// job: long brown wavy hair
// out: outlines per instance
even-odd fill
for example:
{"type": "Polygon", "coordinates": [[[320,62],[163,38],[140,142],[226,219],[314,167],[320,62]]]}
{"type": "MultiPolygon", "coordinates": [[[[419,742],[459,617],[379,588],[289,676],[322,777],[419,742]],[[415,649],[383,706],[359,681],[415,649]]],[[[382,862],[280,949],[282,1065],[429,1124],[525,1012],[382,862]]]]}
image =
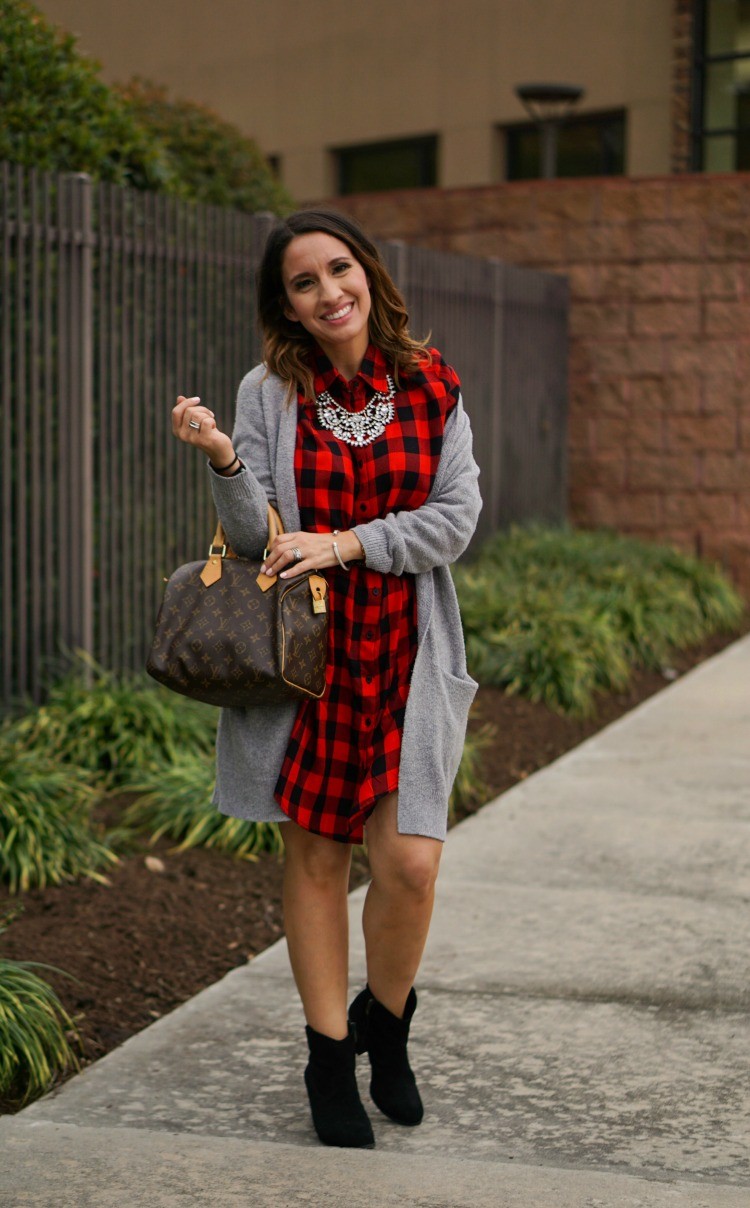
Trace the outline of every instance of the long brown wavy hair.
{"type": "Polygon", "coordinates": [[[282,266],[285,250],[296,236],[322,231],[344,242],[367,274],[371,298],[369,321],[370,338],[392,364],[397,384],[400,370],[406,374],[416,371],[429,358],[424,349],[429,340],[417,341],[408,332],[408,314],[403,297],[391,278],[378,250],[354,220],[340,213],[323,209],[311,209],[297,212],[278,222],[269,234],[258,274],[258,314],[263,336],[263,359],[269,372],[275,373],[289,384],[288,402],[299,388],[308,399],[314,397],[313,372],[309,356],[314,340],[300,323],[288,319],[283,312],[288,302],[283,281],[282,266]]]}

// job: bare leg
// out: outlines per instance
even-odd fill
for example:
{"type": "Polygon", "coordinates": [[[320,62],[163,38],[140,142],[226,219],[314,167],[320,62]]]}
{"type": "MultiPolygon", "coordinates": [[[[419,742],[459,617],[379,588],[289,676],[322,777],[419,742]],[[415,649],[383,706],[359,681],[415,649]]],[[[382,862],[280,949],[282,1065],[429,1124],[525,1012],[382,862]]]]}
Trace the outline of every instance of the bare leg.
{"type": "Polygon", "coordinates": [[[343,1039],[347,1034],[346,1004],[348,984],[348,923],[347,900],[351,846],[311,833],[290,821],[280,826],[285,848],[285,864],[283,898],[286,935],[292,968],[307,1022],[312,1029],[334,1039],[343,1039]]]}
{"type": "Polygon", "coordinates": [[[398,834],[397,825],[397,793],[392,793],[380,799],[367,823],[367,843],[372,879],[364,904],[363,921],[367,959],[368,984],[374,997],[393,1014],[400,1018],[418,970],[426,941],[433,909],[435,884],[442,848],[441,841],[420,836],[398,834]]]}

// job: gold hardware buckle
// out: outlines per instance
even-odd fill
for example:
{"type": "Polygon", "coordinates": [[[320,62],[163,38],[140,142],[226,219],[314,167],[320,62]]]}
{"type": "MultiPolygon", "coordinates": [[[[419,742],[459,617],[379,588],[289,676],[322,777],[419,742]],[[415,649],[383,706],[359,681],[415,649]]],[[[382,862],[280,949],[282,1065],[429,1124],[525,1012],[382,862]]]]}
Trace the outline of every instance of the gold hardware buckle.
{"type": "Polygon", "coordinates": [[[226,556],[227,546],[225,544],[220,547],[216,546],[212,544],[209,549],[208,554],[209,558],[218,554],[222,559],[226,556]]]}

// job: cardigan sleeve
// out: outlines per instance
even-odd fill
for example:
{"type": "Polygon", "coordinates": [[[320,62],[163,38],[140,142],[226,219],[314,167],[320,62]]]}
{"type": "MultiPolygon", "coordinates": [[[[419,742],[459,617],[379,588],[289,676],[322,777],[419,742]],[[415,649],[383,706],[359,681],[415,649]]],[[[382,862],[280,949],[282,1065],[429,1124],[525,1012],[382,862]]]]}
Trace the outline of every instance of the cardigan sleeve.
{"type": "Polygon", "coordinates": [[[212,491],[217,511],[231,547],[239,556],[251,558],[260,557],[266,544],[268,532],[267,507],[269,501],[275,503],[275,491],[271,469],[271,453],[262,402],[262,382],[264,375],[264,365],[258,365],[243,378],[238,391],[235,421],[232,438],[234,448],[245,467],[240,473],[229,477],[218,474],[209,467],[212,491]]]}
{"type": "Polygon", "coordinates": [[[460,398],[446,421],[441,457],[432,490],[426,502],[415,510],[396,513],[353,527],[365,551],[365,563],[371,569],[384,573],[419,573],[453,563],[466,548],[475,530],[482,503],[478,483],[479,468],[474,460],[470,422],[460,398]]]}

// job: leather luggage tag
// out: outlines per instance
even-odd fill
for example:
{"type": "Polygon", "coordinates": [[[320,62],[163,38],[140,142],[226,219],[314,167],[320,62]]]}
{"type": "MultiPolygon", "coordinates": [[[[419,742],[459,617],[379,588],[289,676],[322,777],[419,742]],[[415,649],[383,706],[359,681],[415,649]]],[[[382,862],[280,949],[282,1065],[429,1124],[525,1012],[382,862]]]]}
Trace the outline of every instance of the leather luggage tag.
{"type": "Polygon", "coordinates": [[[209,587],[219,580],[222,574],[222,557],[218,554],[211,554],[199,576],[205,587],[209,587]]]}

